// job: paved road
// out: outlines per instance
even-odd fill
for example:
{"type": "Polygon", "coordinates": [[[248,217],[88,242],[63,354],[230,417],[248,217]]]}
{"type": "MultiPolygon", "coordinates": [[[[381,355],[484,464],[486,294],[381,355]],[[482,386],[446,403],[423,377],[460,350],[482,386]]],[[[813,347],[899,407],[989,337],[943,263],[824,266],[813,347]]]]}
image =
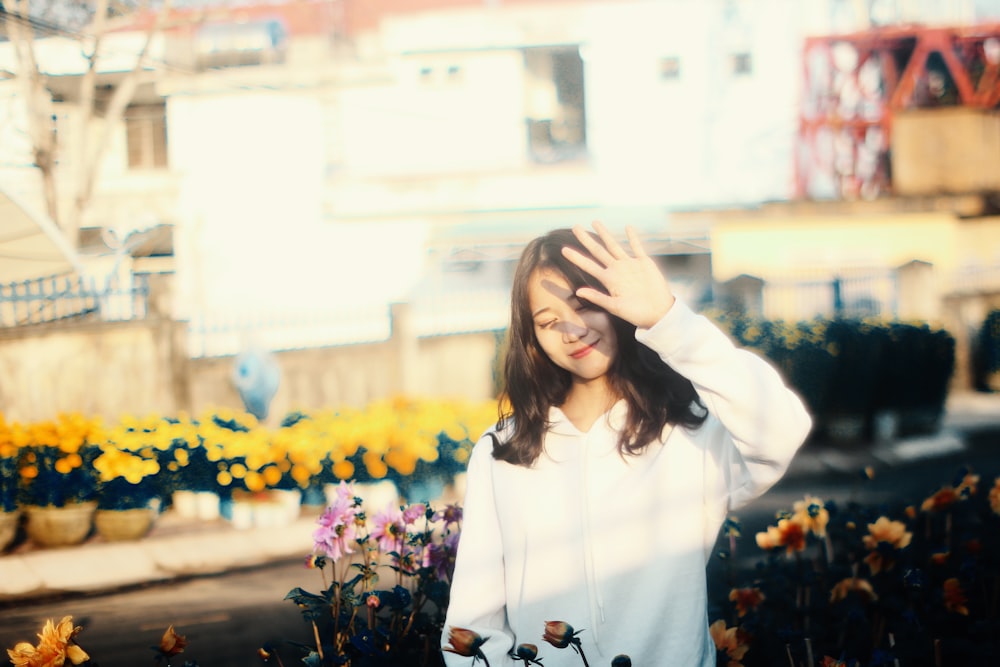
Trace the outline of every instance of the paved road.
{"type": "MultiPolygon", "coordinates": [[[[317,571],[305,569],[303,559],[215,576],[198,577],[98,596],[72,596],[0,608],[0,647],[10,648],[18,641],[33,640],[46,619],[72,615],[75,623],[85,628],[78,637],[80,645],[103,667],[133,667],[152,664],[154,654],[148,647],[157,645],[165,629],[171,625],[189,640],[189,647],[179,658],[196,661],[204,667],[238,667],[264,665],[256,651],[267,641],[289,640],[311,643],[311,631],[292,602],[282,599],[296,585],[315,591],[322,587],[317,571]]],[[[290,659],[285,665],[299,664],[297,659],[290,659]]],[[[172,664],[182,664],[176,657],[172,664]]]]}

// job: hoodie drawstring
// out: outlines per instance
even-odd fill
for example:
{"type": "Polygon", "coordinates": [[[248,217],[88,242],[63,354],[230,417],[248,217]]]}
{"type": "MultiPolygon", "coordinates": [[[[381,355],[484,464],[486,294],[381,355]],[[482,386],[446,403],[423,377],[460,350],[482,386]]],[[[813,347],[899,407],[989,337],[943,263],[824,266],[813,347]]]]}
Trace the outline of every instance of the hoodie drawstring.
{"type": "Polygon", "coordinates": [[[599,628],[605,621],[603,600],[597,574],[594,553],[590,505],[591,499],[589,473],[589,435],[582,448],[581,478],[583,493],[582,512],[584,559],[584,563],[587,585],[593,641],[601,653],[599,628]]]}

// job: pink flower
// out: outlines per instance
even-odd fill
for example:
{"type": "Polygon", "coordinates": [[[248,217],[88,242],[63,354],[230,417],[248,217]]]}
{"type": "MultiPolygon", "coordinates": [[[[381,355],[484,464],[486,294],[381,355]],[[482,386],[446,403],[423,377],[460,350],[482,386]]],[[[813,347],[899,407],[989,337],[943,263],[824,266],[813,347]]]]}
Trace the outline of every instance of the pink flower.
{"type": "Polygon", "coordinates": [[[346,485],[342,483],[335,501],[327,507],[317,521],[320,526],[313,534],[314,544],[314,551],[325,555],[335,562],[343,555],[352,553],[351,544],[356,538],[357,530],[356,518],[357,510],[353,496],[342,492],[346,485]]]}
{"type": "Polygon", "coordinates": [[[401,551],[405,537],[406,529],[402,511],[397,507],[392,505],[377,513],[374,518],[374,525],[371,535],[378,542],[379,548],[386,552],[391,551],[401,551]]]}
{"type": "Polygon", "coordinates": [[[426,505],[422,503],[418,503],[408,506],[403,513],[403,519],[406,525],[411,525],[424,516],[426,512],[426,505]]]}

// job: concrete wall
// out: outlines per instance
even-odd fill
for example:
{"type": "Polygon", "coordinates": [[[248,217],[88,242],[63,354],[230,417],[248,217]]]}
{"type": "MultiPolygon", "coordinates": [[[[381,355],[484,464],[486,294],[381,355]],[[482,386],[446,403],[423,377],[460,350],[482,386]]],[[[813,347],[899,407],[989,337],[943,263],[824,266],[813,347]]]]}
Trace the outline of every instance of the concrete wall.
{"type": "MultiPolygon", "coordinates": [[[[186,324],[162,319],[128,322],[62,323],[0,331],[0,411],[6,420],[24,422],[49,419],[61,411],[77,411],[114,421],[124,414],[151,414],[174,415],[183,410],[195,416],[208,409],[222,407],[242,409],[243,405],[231,381],[234,357],[189,359],[186,354],[186,324]]],[[[363,406],[373,400],[397,394],[479,400],[494,396],[493,362],[498,338],[489,332],[415,339],[405,307],[394,310],[394,334],[387,342],[287,351],[275,354],[282,374],[268,421],[277,423],[289,410],[363,406]]]]}

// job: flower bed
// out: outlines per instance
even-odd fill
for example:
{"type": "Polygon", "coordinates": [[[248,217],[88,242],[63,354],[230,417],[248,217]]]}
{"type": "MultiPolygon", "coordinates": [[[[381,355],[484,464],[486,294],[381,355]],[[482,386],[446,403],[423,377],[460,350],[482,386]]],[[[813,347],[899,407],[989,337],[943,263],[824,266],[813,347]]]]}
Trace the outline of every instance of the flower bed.
{"type": "MultiPolygon", "coordinates": [[[[722,649],[719,663],[731,667],[766,665],[876,666],[901,667],[992,664],[1000,650],[1000,476],[988,482],[984,490],[980,476],[962,469],[955,478],[922,501],[874,507],[849,502],[843,508],[808,495],[777,518],[776,523],[756,535],[750,559],[764,552],[751,571],[729,572],[735,585],[725,591],[716,586],[714,637],[722,649]]],[[[731,546],[722,555],[732,564],[741,558],[737,523],[730,522],[731,546]]]]}
{"type": "Polygon", "coordinates": [[[174,491],[208,492],[228,500],[235,494],[253,498],[272,490],[294,491],[322,499],[324,488],[348,479],[360,483],[390,480],[403,498],[417,501],[434,499],[463,471],[474,440],[497,418],[497,403],[398,398],[375,402],[363,408],[290,413],[276,429],[263,426],[250,414],[227,410],[210,410],[196,419],[187,415],[138,417],[126,416],[113,425],[77,414],[59,414],[52,420],[25,424],[5,422],[0,415],[0,511],[10,512],[30,506],[60,508],[84,502],[96,503],[100,510],[134,510],[169,506],[174,491]]]}

